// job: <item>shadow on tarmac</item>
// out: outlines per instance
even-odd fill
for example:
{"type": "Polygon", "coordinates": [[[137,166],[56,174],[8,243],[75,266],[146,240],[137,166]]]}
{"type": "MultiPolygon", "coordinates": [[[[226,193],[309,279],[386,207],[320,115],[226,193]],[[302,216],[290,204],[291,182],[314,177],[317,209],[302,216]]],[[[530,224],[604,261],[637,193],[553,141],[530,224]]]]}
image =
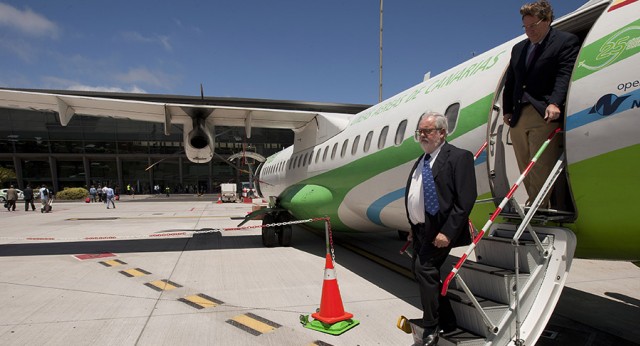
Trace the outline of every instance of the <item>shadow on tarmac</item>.
{"type": "MultiPolygon", "coordinates": [[[[192,237],[163,239],[162,238],[121,240],[55,242],[31,244],[27,243],[15,244],[0,244],[0,257],[21,256],[64,255],[72,255],[82,253],[128,253],[151,252],[180,251],[193,251],[250,248],[262,248],[261,236],[255,235],[229,236],[222,237],[219,231],[200,234],[195,233],[192,237]]],[[[170,232],[193,232],[192,229],[181,230],[175,229],[170,232]]],[[[212,229],[203,229],[200,231],[209,231],[212,229]]],[[[162,232],[157,234],[161,236],[162,232]]]]}

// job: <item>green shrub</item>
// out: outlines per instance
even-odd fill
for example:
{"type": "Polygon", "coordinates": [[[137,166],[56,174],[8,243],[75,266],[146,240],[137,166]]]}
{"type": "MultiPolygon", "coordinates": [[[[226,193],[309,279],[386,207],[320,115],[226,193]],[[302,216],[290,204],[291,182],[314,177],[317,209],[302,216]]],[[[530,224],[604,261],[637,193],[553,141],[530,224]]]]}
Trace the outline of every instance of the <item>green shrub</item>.
{"type": "Polygon", "coordinates": [[[85,199],[89,194],[88,190],[87,190],[83,188],[66,188],[62,191],[60,191],[54,195],[56,199],[67,200],[76,200],[85,199]]]}

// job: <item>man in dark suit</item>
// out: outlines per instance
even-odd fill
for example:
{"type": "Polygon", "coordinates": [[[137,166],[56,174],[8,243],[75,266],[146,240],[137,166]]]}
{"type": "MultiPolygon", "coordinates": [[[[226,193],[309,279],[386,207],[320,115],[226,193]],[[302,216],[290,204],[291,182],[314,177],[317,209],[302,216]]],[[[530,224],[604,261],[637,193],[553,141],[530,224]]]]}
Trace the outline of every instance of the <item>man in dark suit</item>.
{"type": "MultiPolygon", "coordinates": [[[[546,0],[523,5],[520,10],[524,30],[528,38],[515,45],[512,50],[510,63],[508,67],[503,97],[503,121],[511,127],[511,137],[518,165],[521,172],[525,170],[528,164],[543,143],[554,130],[561,126],[563,118],[562,111],[564,107],[572,71],[579,49],[579,39],[575,35],[557,30],[549,27],[554,17],[551,6],[546,0]]],[[[526,203],[530,205],[539,193],[553,166],[560,156],[562,137],[556,136],[552,141],[524,181],[529,198],[526,203]]],[[[549,195],[542,200],[541,208],[549,208],[549,195]]]]}
{"type": "Polygon", "coordinates": [[[421,116],[415,136],[425,153],[415,163],[408,178],[405,195],[405,206],[411,229],[410,237],[413,241],[413,271],[418,283],[423,311],[423,345],[437,345],[440,330],[447,332],[454,330],[456,326],[456,320],[448,299],[440,296],[441,283],[440,269],[448,256],[451,248],[470,244],[471,236],[468,226],[468,218],[477,197],[473,155],[469,151],[458,148],[446,142],[448,125],[446,117],[438,113],[428,112],[421,116]]]}

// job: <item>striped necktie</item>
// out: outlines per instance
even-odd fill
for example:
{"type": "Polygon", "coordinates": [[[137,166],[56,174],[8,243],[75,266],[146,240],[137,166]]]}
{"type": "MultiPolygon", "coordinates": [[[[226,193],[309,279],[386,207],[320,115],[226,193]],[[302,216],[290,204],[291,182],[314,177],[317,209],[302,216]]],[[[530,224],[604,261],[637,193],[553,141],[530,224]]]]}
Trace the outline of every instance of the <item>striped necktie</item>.
{"type": "Polygon", "coordinates": [[[424,162],[422,170],[422,176],[423,192],[425,208],[426,212],[431,215],[435,215],[439,211],[439,206],[437,194],[433,176],[432,171],[429,164],[430,158],[430,154],[426,154],[424,158],[424,162]]]}

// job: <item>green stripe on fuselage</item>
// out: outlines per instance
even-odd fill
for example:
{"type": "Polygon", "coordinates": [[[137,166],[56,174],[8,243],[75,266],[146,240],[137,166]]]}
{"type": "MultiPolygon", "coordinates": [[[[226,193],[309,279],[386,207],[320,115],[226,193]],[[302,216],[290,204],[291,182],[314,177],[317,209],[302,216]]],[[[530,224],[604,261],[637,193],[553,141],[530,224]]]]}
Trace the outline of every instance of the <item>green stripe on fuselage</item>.
{"type": "Polygon", "coordinates": [[[570,174],[571,184],[578,214],[578,218],[571,228],[577,236],[578,240],[576,252],[577,257],[619,259],[640,259],[640,253],[638,249],[640,242],[640,224],[634,216],[640,209],[640,172],[635,167],[640,156],[640,145],[634,145],[629,147],[613,151],[584,160],[570,165],[568,170],[570,174]]]}
{"type": "MultiPolygon", "coordinates": [[[[287,209],[298,219],[304,219],[327,216],[331,218],[332,229],[347,231],[352,230],[338,217],[338,210],[342,202],[351,189],[383,172],[412,161],[422,154],[422,148],[410,137],[399,146],[392,146],[322,174],[307,179],[286,189],[280,196],[280,203],[282,207],[287,209]]],[[[448,136],[449,141],[453,140],[486,123],[491,110],[494,95],[493,93],[460,110],[457,125],[453,133],[448,136]]],[[[404,183],[407,177],[397,177],[404,183]]]]}

